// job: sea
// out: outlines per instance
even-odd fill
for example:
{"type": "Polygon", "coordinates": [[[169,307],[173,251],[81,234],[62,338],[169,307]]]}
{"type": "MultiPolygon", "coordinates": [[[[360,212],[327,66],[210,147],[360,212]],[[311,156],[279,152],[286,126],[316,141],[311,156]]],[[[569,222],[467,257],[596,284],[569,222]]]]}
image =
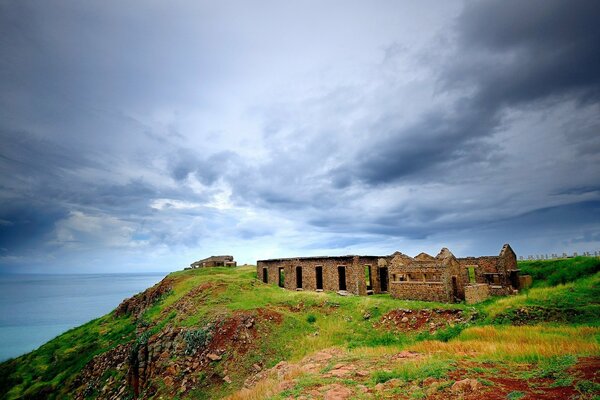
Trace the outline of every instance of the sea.
{"type": "Polygon", "coordinates": [[[0,275],[0,362],[16,357],[31,351],[64,332],[108,313],[118,306],[122,300],[142,291],[160,281],[167,273],[111,274],[43,275],[26,274],[20,275],[0,275]]]}

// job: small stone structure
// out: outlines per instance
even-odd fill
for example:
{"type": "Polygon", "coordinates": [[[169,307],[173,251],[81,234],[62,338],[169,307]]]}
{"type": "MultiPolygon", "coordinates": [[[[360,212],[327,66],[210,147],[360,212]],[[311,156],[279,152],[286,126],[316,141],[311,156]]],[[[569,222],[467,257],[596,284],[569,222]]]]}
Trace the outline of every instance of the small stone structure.
{"type": "Polygon", "coordinates": [[[465,301],[472,303],[482,301],[491,295],[506,295],[514,293],[521,288],[522,283],[530,283],[530,279],[520,277],[515,254],[511,247],[506,243],[498,256],[457,258],[444,247],[436,257],[424,253],[411,257],[399,252],[386,256],[359,256],[355,255],[326,257],[305,257],[262,260],[257,261],[257,278],[266,283],[275,284],[290,290],[331,291],[361,295],[388,293],[393,297],[401,299],[446,302],[465,301]]]}
{"type": "Polygon", "coordinates": [[[230,255],[224,255],[220,256],[212,256],[195,262],[189,265],[191,268],[214,267],[218,267],[222,266],[229,267],[234,267],[238,264],[234,259],[234,257],[230,255]]]}

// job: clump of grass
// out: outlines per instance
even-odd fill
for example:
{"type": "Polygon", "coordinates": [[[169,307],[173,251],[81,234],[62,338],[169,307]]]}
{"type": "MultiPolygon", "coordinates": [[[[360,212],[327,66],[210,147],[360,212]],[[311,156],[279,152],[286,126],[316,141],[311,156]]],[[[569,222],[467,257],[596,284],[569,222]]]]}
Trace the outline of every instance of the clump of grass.
{"type": "Polygon", "coordinates": [[[525,395],[525,393],[520,391],[511,391],[507,396],[507,400],[518,400],[524,397],[525,395]]]}
{"type": "Polygon", "coordinates": [[[483,378],[478,378],[478,380],[482,385],[487,386],[493,386],[494,384],[495,383],[491,381],[483,378]]]}
{"type": "Polygon", "coordinates": [[[420,333],[417,337],[418,340],[437,340],[443,342],[447,342],[452,339],[459,336],[462,331],[468,327],[467,325],[463,324],[457,324],[457,325],[446,327],[448,328],[438,330],[436,333],[432,335],[427,331],[420,333]]]}
{"type": "Polygon", "coordinates": [[[585,394],[600,393],[600,384],[597,383],[589,380],[581,380],[576,383],[575,387],[580,393],[585,394]]]}
{"type": "Polygon", "coordinates": [[[375,384],[384,383],[392,379],[400,379],[406,382],[408,382],[416,380],[421,381],[429,377],[438,379],[446,376],[449,371],[453,370],[456,367],[452,361],[435,359],[423,359],[404,363],[397,367],[391,371],[375,371],[372,375],[372,379],[375,384]]]}
{"type": "Polygon", "coordinates": [[[553,385],[554,387],[569,386],[573,383],[573,377],[567,373],[568,368],[569,368],[577,362],[577,357],[570,355],[566,355],[562,356],[555,356],[540,360],[536,369],[532,371],[527,372],[522,376],[526,379],[537,378],[547,378],[555,381],[553,385]]]}
{"type": "Polygon", "coordinates": [[[313,314],[309,314],[306,319],[307,322],[311,324],[314,324],[317,320],[316,316],[313,314]]]}

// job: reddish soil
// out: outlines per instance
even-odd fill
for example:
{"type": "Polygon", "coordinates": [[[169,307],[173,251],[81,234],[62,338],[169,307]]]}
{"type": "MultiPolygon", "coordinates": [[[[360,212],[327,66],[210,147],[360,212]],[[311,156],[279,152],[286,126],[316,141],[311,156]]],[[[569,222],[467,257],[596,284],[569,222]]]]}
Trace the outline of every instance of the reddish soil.
{"type": "MultiPolygon", "coordinates": [[[[479,391],[464,396],[465,399],[505,400],[510,392],[521,392],[525,394],[521,400],[546,400],[578,398],[580,394],[576,389],[573,384],[568,386],[554,387],[555,380],[545,378],[525,379],[515,376],[515,372],[521,373],[532,369],[531,364],[516,371],[503,369],[493,373],[479,373],[465,369],[476,365],[475,363],[461,363],[461,368],[451,372],[448,377],[453,380],[460,380],[466,377],[490,381],[493,385],[484,387],[479,391]]],[[[600,357],[581,358],[578,363],[567,372],[576,378],[575,382],[582,379],[600,382],[600,357]]],[[[478,366],[498,369],[498,365],[487,363],[478,366]]],[[[440,399],[445,398],[441,392],[440,399]]]]}
{"type": "Polygon", "coordinates": [[[407,310],[400,309],[393,310],[384,315],[380,321],[375,326],[390,330],[405,331],[413,331],[428,330],[432,332],[440,328],[445,327],[450,324],[459,324],[467,321],[461,310],[443,310],[439,309],[427,310],[407,310]]]}
{"type": "Polygon", "coordinates": [[[580,379],[593,381],[600,384],[600,357],[587,357],[585,358],[580,358],[577,364],[571,368],[567,371],[574,376],[578,377],[580,379]]]}

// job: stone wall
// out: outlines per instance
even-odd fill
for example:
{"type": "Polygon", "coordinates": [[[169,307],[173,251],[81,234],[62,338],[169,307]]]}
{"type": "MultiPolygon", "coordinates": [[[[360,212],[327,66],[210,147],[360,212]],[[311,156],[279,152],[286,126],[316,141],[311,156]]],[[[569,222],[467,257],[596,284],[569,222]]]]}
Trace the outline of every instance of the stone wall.
{"type": "Polygon", "coordinates": [[[382,289],[378,264],[379,256],[341,256],[339,257],[315,257],[261,260],[257,261],[257,277],[264,282],[264,272],[266,268],[268,283],[278,285],[279,281],[279,269],[283,267],[284,275],[284,288],[291,290],[298,290],[313,291],[317,290],[317,268],[320,267],[322,271],[322,291],[340,291],[339,267],[343,268],[345,272],[346,291],[359,295],[367,295],[366,267],[370,267],[372,289],[374,293],[382,293],[382,289]],[[297,281],[297,268],[301,269],[301,285],[297,281]]]}
{"type": "Polygon", "coordinates": [[[532,286],[532,277],[529,275],[522,275],[519,277],[520,283],[520,289],[526,289],[532,286]]]}
{"type": "Polygon", "coordinates": [[[411,281],[407,282],[401,281],[395,281],[390,283],[390,295],[395,298],[407,300],[435,301],[440,302],[453,302],[452,290],[443,282],[423,282],[411,281]]]}
{"type": "Polygon", "coordinates": [[[512,288],[506,286],[488,285],[489,287],[490,292],[490,296],[506,296],[512,294],[512,288]]]}
{"type": "Polygon", "coordinates": [[[265,273],[269,284],[279,284],[279,269],[284,271],[283,287],[290,290],[323,291],[341,291],[339,268],[345,270],[345,290],[353,294],[364,295],[368,294],[366,268],[370,269],[371,290],[374,294],[386,292],[381,276],[387,281],[387,287],[392,296],[397,298],[430,301],[450,302],[466,299],[469,295],[469,302],[481,301],[489,295],[499,296],[512,294],[514,289],[523,287],[518,272],[515,253],[508,245],[504,245],[498,256],[470,257],[457,259],[448,249],[443,248],[436,257],[423,253],[414,258],[397,252],[389,256],[359,256],[307,257],[261,260],[257,262],[257,278],[264,281],[265,273]],[[317,269],[322,270],[322,287],[317,289],[317,269]],[[469,270],[472,266],[474,271],[475,282],[470,281],[469,270]]]}
{"type": "Polygon", "coordinates": [[[467,304],[473,304],[481,302],[487,299],[490,295],[490,290],[489,285],[485,284],[471,284],[464,287],[465,293],[465,300],[467,304]]]}

